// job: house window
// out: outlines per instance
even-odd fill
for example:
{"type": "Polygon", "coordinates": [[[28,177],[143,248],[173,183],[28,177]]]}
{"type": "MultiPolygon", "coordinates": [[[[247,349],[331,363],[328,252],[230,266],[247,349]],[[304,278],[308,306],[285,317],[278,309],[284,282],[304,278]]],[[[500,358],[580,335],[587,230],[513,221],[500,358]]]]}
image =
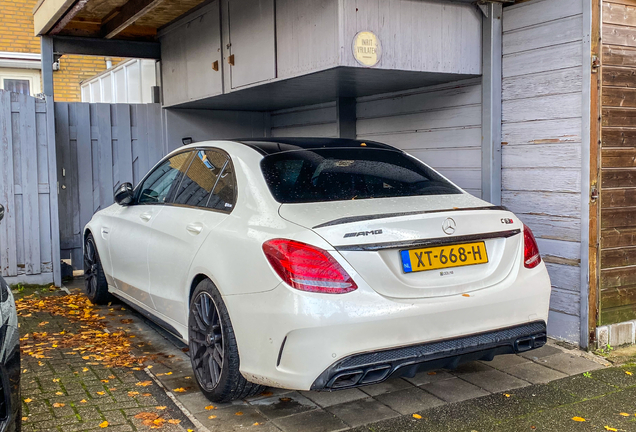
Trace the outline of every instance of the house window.
{"type": "Polygon", "coordinates": [[[19,79],[4,79],[4,90],[22,94],[30,95],[30,84],[29,80],[19,79]]]}

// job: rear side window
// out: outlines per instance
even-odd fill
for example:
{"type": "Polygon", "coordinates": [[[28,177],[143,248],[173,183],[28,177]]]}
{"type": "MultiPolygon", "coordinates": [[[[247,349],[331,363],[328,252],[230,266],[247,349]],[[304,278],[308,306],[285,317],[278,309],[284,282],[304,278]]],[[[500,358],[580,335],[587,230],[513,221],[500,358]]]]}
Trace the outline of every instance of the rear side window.
{"type": "Polygon", "coordinates": [[[207,208],[218,210],[231,212],[234,207],[236,200],[236,185],[233,167],[231,160],[229,160],[219,177],[217,184],[206,205],[207,208]]]}
{"type": "Polygon", "coordinates": [[[188,166],[193,153],[189,152],[178,153],[162,163],[145,178],[139,188],[139,193],[137,201],[140,204],[162,204],[169,200],[174,195],[184,173],[188,166]]]}
{"type": "Polygon", "coordinates": [[[172,202],[176,204],[200,207],[205,207],[224,167],[228,159],[224,153],[214,150],[197,150],[195,155],[178,189],[172,202]]]}
{"type": "Polygon", "coordinates": [[[289,151],[266,156],[261,163],[262,172],[273,196],[279,203],[299,203],[409,196],[451,194],[461,194],[462,192],[434,171],[416,159],[398,151],[379,149],[349,148],[328,149],[289,151]]]}

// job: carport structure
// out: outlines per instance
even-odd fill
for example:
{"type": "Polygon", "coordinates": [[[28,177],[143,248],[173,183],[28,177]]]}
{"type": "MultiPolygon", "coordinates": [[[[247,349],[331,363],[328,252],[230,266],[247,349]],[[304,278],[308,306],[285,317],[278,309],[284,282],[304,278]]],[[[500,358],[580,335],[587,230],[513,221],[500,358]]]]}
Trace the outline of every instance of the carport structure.
{"type": "MultiPolygon", "coordinates": [[[[620,211],[602,221],[603,186],[598,197],[600,120],[599,67],[591,58],[599,55],[601,4],[598,0],[533,0],[524,2],[420,0],[106,0],[42,0],[34,10],[35,33],[42,36],[44,92],[52,97],[52,66],[55,56],[73,53],[156,59],[161,105],[147,122],[137,124],[132,113],[130,139],[140,136],[141,127],[162,126],[145,134],[159,154],[177,148],[186,136],[196,141],[219,138],[297,136],[351,137],[385,142],[404,149],[430,164],[470,193],[514,210],[534,231],[554,285],[549,326],[550,335],[585,346],[595,342],[597,323],[612,324],[636,318],[629,289],[636,287],[632,274],[634,238],[629,215],[634,202],[629,191],[620,211]],[[599,243],[601,227],[607,232],[618,229],[611,247],[614,267],[601,269],[599,243]]],[[[136,180],[140,169],[156,160],[157,154],[134,167],[141,154],[127,148],[123,157],[132,168],[118,169],[119,149],[101,183],[100,208],[113,202],[108,189],[122,181],[136,180]]],[[[89,114],[98,118],[93,126],[121,134],[128,124],[116,105],[108,109],[96,105],[89,114]]],[[[628,24],[619,22],[613,44],[624,47],[623,59],[631,56],[628,24]]],[[[604,19],[616,20],[620,13],[608,14],[605,10],[624,8],[624,18],[635,12],[630,0],[605,2],[604,19]]],[[[633,181],[633,167],[626,166],[615,179],[616,188],[633,181]]],[[[630,154],[632,142],[624,138],[622,151],[630,154]]],[[[628,163],[629,157],[607,159],[607,163],[628,163]]],[[[79,118],[73,107],[68,107],[69,118],[79,118]]],[[[71,143],[76,129],[61,139],[71,143]]],[[[94,161],[100,155],[94,150],[87,158],[94,161]]],[[[64,164],[58,164],[58,180],[64,164]]]]}

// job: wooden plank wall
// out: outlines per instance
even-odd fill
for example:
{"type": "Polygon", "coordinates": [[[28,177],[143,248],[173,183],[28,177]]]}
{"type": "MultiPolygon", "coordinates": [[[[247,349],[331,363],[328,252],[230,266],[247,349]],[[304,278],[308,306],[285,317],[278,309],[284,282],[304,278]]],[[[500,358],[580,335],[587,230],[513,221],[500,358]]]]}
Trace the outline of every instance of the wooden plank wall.
{"type": "MultiPolygon", "coordinates": [[[[382,42],[382,57],[376,68],[402,70],[472,74],[481,74],[481,35],[482,13],[470,3],[450,2],[399,0],[386,1],[380,0],[340,0],[342,28],[340,42],[341,65],[359,67],[353,56],[351,45],[355,35],[360,31],[373,31],[382,42]]],[[[300,48],[306,50],[307,46],[314,46],[309,41],[300,48]]]]}
{"type": "Polygon", "coordinates": [[[503,17],[502,150],[502,202],[519,216],[534,232],[551,278],[553,288],[548,329],[552,336],[578,343],[580,336],[580,302],[581,282],[580,263],[581,211],[582,55],[582,0],[533,0],[504,8],[503,17]]]}
{"type": "Polygon", "coordinates": [[[272,137],[325,137],[330,138],[338,136],[336,117],[336,106],[335,102],[326,103],[281,110],[271,112],[270,121],[272,137]]]}
{"type": "Polygon", "coordinates": [[[481,79],[471,79],[394,93],[359,98],[357,102],[357,135],[359,139],[375,140],[401,148],[422,160],[475,196],[481,197],[481,79]]]}
{"type": "Polygon", "coordinates": [[[636,319],[636,0],[611,0],[602,2],[601,108],[602,112],[601,120],[600,193],[600,321],[600,325],[609,324],[636,319]]]}
{"type": "Polygon", "coordinates": [[[4,220],[0,224],[0,273],[10,284],[19,283],[45,284],[54,282],[54,262],[59,273],[59,255],[53,251],[57,233],[56,218],[52,218],[52,212],[56,212],[55,201],[55,185],[51,186],[51,178],[49,170],[51,163],[50,146],[47,140],[47,106],[45,101],[28,96],[0,90],[0,204],[4,205],[6,211],[4,220]]]}
{"type": "Polygon", "coordinates": [[[71,258],[74,269],[83,268],[82,254],[83,228],[96,211],[113,204],[113,190],[122,183],[130,182],[136,185],[150,168],[166,153],[163,140],[161,111],[160,104],[100,104],[55,102],[57,164],[59,187],[59,209],[62,258],[71,258]]]}

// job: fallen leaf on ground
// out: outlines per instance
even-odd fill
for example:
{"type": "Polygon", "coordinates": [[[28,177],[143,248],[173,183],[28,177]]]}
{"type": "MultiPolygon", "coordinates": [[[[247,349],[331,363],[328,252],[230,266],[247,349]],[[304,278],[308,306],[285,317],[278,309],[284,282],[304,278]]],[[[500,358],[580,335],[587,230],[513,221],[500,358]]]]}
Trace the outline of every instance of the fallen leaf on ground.
{"type": "Polygon", "coordinates": [[[242,416],[243,414],[243,412],[239,411],[240,412],[236,412],[235,415],[238,416],[242,416]]]}
{"type": "Polygon", "coordinates": [[[573,417],[572,416],[572,420],[578,422],[583,422],[587,421],[585,419],[581,417],[575,417],[577,416],[573,417]]]}
{"type": "Polygon", "coordinates": [[[130,324],[134,322],[133,319],[122,319],[119,321],[123,324],[130,324]]]}
{"type": "Polygon", "coordinates": [[[63,403],[56,403],[58,402],[54,403],[51,405],[55,408],[63,407],[66,405],[63,403]]]}
{"type": "Polygon", "coordinates": [[[186,392],[186,389],[182,387],[177,388],[173,389],[174,393],[175,392],[181,393],[186,392]]]}
{"type": "Polygon", "coordinates": [[[412,416],[416,419],[421,419],[422,417],[421,415],[417,414],[413,414],[412,416]]]}
{"type": "Polygon", "coordinates": [[[167,406],[156,406],[155,408],[158,410],[163,410],[167,409],[167,406]]]}
{"type": "Polygon", "coordinates": [[[207,418],[210,419],[214,419],[218,417],[215,415],[211,415],[207,418]]]}
{"type": "Polygon", "coordinates": [[[620,415],[626,417],[632,416],[630,414],[623,412],[621,412],[620,415]]]}
{"type": "Polygon", "coordinates": [[[24,399],[24,402],[28,404],[28,403],[32,402],[32,399],[30,398],[26,398],[28,399],[24,399]]]}
{"type": "Polygon", "coordinates": [[[615,432],[617,432],[617,429],[615,428],[610,427],[606,425],[606,426],[603,427],[608,431],[615,432]]]}
{"type": "Polygon", "coordinates": [[[127,393],[129,394],[127,395],[132,397],[139,394],[139,392],[134,391],[130,391],[127,393]]]}
{"type": "Polygon", "coordinates": [[[103,421],[103,422],[99,424],[100,428],[104,428],[108,427],[109,424],[108,421],[103,421]]]}
{"type": "Polygon", "coordinates": [[[170,419],[169,418],[168,423],[173,424],[178,424],[182,421],[181,420],[175,419],[170,419]]]}
{"type": "Polygon", "coordinates": [[[86,403],[88,402],[84,399],[83,399],[79,402],[82,403],[86,403]]]}
{"type": "Polygon", "coordinates": [[[630,376],[634,374],[633,373],[629,371],[625,371],[625,374],[630,375],[630,376]]]}
{"type": "Polygon", "coordinates": [[[136,383],[136,386],[140,386],[145,387],[152,385],[152,381],[148,381],[150,380],[136,383]]]}
{"type": "Polygon", "coordinates": [[[217,408],[213,405],[208,405],[210,406],[206,406],[205,409],[208,410],[213,410],[217,408]]]}
{"type": "Polygon", "coordinates": [[[101,396],[101,395],[105,395],[105,392],[103,391],[100,391],[96,392],[97,394],[101,396]]]}

